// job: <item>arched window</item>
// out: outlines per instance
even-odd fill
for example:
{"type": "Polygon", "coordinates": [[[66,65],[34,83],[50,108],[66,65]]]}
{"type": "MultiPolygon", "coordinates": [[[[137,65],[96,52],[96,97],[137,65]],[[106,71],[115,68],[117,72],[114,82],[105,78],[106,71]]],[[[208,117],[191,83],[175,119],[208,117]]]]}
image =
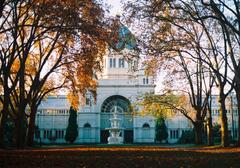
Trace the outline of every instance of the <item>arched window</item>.
{"type": "Polygon", "coordinates": [[[115,105],[117,108],[117,112],[120,113],[126,113],[124,112],[129,113],[130,111],[130,101],[126,98],[122,96],[118,95],[113,95],[115,96],[111,96],[106,99],[103,103],[101,108],[101,112],[105,113],[109,113],[114,112],[115,105]]]}
{"type": "Polygon", "coordinates": [[[91,128],[91,125],[89,123],[85,123],[84,126],[84,128],[91,128]]]}
{"type": "Polygon", "coordinates": [[[142,127],[145,128],[150,128],[150,125],[148,123],[144,123],[142,127]]]}

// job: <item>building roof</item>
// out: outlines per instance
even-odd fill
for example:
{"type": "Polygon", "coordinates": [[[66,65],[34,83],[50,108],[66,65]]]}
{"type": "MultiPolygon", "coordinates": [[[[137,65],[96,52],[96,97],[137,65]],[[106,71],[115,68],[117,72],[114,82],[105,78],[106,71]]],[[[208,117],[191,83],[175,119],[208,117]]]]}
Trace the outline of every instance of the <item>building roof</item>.
{"type": "Polygon", "coordinates": [[[67,96],[49,96],[48,98],[42,101],[38,109],[68,109],[70,108],[70,104],[66,97],[67,96]]]}

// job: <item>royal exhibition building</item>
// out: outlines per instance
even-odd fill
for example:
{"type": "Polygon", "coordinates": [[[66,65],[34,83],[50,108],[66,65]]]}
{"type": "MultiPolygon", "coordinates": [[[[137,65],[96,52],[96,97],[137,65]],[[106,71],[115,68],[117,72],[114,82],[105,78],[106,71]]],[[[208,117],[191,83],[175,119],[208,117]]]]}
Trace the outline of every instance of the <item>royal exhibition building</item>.
{"type": "MultiPolygon", "coordinates": [[[[138,114],[132,115],[130,108],[130,105],[135,103],[138,96],[148,92],[155,92],[155,85],[153,77],[145,75],[138,60],[128,62],[122,55],[109,51],[104,57],[102,74],[98,74],[97,100],[95,103],[91,94],[87,94],[85,98],[85,103],[79,107],[77,114],[78,136],[74,143],[106,143],[109,136],[109,129],[111,126],[110,118],[112,118],[114,111],[116,112],[120,121],[121,135],[123,143],[155,143],[155,118],[150,115],[143,116],[138,114]],[[130,71],[132,66],[138,67],[138,71],[130,71]]],[[[36,120],[36,125],[39,130],[41,136],[34,140],[38,141],[41,140],[42,143],[66,143],[65,138],[66,129],[68,124],[69,112],[70,105],[66,96],[62,95],[60,96],[50,96],[42,102],[38,109],[36,120]]],[[[179,113],[178,113],[171,118],[166,119],[166,123],[168,134],[167,143],[177,143],[183,132],[193,128],[191,122],[179,113]]],[[[228,117],[229,129],[233,135],[237,128],[237,116],[236,97],[233,95],[227,100],[232,106],[228,108],[228,117]]],[[[213,122],[218,122],[219,114],[217,96],[213,96],[213,103],[212,108],[213,122]]],[[[129,30],[125,28],[121,31],[129,30]]]]}

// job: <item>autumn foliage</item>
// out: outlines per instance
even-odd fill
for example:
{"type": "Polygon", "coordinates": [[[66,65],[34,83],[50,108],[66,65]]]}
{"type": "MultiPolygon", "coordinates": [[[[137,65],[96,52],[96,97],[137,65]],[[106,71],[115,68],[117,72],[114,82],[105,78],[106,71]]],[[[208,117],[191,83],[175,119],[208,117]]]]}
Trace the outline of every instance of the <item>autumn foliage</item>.
{"type": "Polygon", "coordinates": [[[95,74],[101,70],[101,62],[109,41],[107,40],[111,33],[110,27],[104,15],[104,9],[102,5],[96,1],[86,0],[82,1],[70,0],[35,0],[19,1],[7,0],[3,4],[3,9],[0,24],[1,25],[0,36],[1,43],[0,48],[1,57],[0,78],[1,85],[0,86],[1,95],[0,100],[2,107],[1,113],[0,138],[0,143],[3,147],[4,130],[4,126],[8,117],[12,118],[15,122],[15,133],[14,142],[16,146],[21,147],[26,144],[32,147],[33,143],[34,127],[37,108],[41,102],[47,95],[55,93],[64,88],[65,92],[69,93],[69,101],[76,110],[79,105],[78,101],[80,96],[84,96],[88,90],[96,97],[96,88],[97,84],[95,74]],[[25,138],[27,133],[27,140],[25,138]]]}

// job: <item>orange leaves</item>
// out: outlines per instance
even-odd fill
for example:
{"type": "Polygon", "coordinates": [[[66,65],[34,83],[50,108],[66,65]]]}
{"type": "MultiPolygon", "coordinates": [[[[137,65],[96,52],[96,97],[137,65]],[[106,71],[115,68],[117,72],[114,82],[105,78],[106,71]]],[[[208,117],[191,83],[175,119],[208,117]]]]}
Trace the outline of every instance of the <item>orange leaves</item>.
{"type": "MultiPolygon", "coordinates": [[[[101,63],[107,47],[104,35],[107,35],[104,13],[101,4],[93,0],[84,0],[80,1],[76,0],[35,0],[31,1],[18,1],[9,3],[9,16],[16,16],[16,21],[11,17],[7,18],[5,30],[10,27],[17,30],[12,30],[0,37],[0,40],[6,42],[2,46],[8,49],[9,45],[14,46],[5,53],[13,57],[10,61],[16,59],[11,67],[11,75],[19,74],[19,69],[23,70],[22,75],[24,82],[26,94],[32,95],[27,91],[34,92],[34,96],[38,95],[37,91],[47,92],[65,86],[71,94],[68,98],[76,109],[78,106],[78,95],[84,95],[88,91],[92,92],[95,98],[97,85],[95,73],[101,70],[101,63]]],[[[18,79],[16,78],[16,84],[18,79]]]]}
{"type": "Polygon", "coordinates": [[[12,73],[15,74],[19,71],[20,66],[20,62],[19,59],[15,59],[12,65],[11,70],[12,73]]]}
{"type": "Polygon", "coordinates": [[[77,111],[79,107],[79,96],[75,93],[69,93],[67,96],[67,100],[68,98],[69,102],[71,102],[71,106],[77,111]]]}

